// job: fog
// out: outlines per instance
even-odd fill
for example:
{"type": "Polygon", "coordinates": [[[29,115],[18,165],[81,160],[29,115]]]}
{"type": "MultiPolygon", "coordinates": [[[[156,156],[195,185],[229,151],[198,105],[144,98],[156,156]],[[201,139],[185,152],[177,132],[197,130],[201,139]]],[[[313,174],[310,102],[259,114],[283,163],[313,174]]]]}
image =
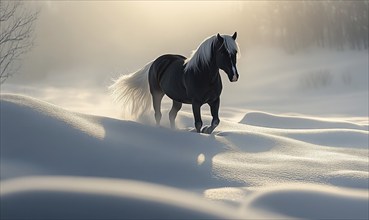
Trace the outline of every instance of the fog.
{"type": "MultiPolygon", "coordinates": [[[[238,41],[242,55],[257,46],[270,47],[277,47],[288,53],[302,52],[309,47],[332,48],[342,50],[346,44],[355,49],[368,48],[368,1],[352,2],[307,1],[301,2],[279,1],[275,2],[265,1],[248,1],[244,2],[230,1],[203,1],[199,2],[187,1],[138,1],[27,1],[25,5],[31,10],[40,9],[40,14],[35,27],[35,46],[23,59],[23,64],[18,74],[7,82],[14,84],[37,84],[46,82],[56,86],[101,84],[122,73],[134,71],[146,63],[165,53],[173,53],[188,56],[199,44],[205,38],[216,33],[231,34],[238,31],[238,41]]],[[[264,61],[259,61],[262,66],[264,61]]],[[[240,62],[244,62],[241,56],[240,62]]]]}
{"type": "Polygon", "coordinates": [[[69,109],[92,114],[117,115],[118,109],[113,109],[108,96],[107,88],[118,75],[133,72],[163,54],[169,53],[187,56],[207,37],[218,33],[232,35],[236,30],[238,34],[237,40],[242,53],[237,64],[240,75],[240,81],[232,84],[223,76],[222,106],[226,107],[237,108],[246,106],[250,109],[278,112],[297,112],[311,114],[344,114],[353,112],[357,115],[367,115],[368,81],[368,1],[248,1],[244,2],[226,1],[154,1],[28,1],[24,4],[31,10],[41,10],[35,25],[35,46],[23,57],[22,65],[17,74],[7,80],[1,87],[2,92],[19,92],[61,105],[69,109]],[[322,100],[322,109],[310,108],[308,102],[322,100]],[[322,96],[326,96],[326,100],[337,102],[343,108],[331,108],[332,104],[326,101],[322,96]],[[353,92],[359,93],[358,99],[348,97],[353,92]],[[346,94],[345,97],[338,96],[332,99],[330,94],[346,94]]]}
{"type": "MultiPolygon", "coordinates": [[[[136,70],[146,63],[165,53],[176,53],[188,56],[204,38],[217,33],[233,34],[237,29],[234,13],[241,13],[242,9],[240,3],[212,2],[189,3],[185,2],[138,2],[116,1],[101,2],[97,1],[76,1],[72,2],[60,1],[43,1],[39,2],[28,2],[42,9],[36,24],[36,37],[35,46],[32,51],[25,56],[21,70],[7,83],[16,83],[37,84],[46,82],[56,86],[81,85],[103,83],[120,73],[124,73],[136,70]]],[[[242,31],[239,35],[242,42],[242,31]]]]}

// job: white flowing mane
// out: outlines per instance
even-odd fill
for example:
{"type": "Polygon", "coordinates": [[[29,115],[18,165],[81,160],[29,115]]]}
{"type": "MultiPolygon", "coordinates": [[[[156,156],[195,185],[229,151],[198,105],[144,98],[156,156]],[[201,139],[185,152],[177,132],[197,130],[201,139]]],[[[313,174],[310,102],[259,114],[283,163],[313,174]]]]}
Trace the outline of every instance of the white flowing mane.
{"type": "MultiPolygon", "coordinates": [[[[190,57],[186,59],[184,64],[186,65],[184,70],[187,71],[192,69],[197,70],[199,69],[199,65],[202,64],[208,65],[210,61],[211,57],[211,53],[213,42],[217,41],[217,36],[213,35],[204,40],[198,47],[197,49],[193,51],[190,57]]],[[[224,43],[225,47],[229,53],[234,54],[239,50],[238,44],[235,41],[231,36],[226,35],[222,35],[220,36],[224,39],[224,43]]]]}

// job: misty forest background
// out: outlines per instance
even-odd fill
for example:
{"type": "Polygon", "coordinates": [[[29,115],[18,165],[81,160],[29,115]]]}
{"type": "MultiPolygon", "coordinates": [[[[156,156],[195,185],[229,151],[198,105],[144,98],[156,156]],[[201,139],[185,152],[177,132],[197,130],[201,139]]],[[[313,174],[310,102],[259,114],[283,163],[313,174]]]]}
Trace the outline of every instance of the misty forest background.
{"type": "Polygon", "coordinates": [[[342,50],[347,49],[353,49],[357,50],[368,49],[368,15],[369,1],[275,1],[267,3],[267,7],[262,7],[261,10],[256,10],[252,7],[245,7],[243,12],[247,15],[247,19],[243,19],[244,25],[240,27],[248,34],[246,41],[247,45],[258,44],[266,44],[272,46],[280,46],[288,52],[295,52],[306,48],[312,46],[342,50]]]}

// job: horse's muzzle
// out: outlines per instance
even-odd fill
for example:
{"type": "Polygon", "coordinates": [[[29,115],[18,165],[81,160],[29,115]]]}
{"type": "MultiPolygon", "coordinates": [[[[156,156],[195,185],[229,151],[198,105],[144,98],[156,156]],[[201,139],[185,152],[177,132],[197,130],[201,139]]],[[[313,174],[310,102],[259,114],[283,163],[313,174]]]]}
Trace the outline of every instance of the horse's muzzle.
{"type": "Polygon", "coordinates": [[[238,76],[235,74],[234,74],[232,79],[231,82],[235,82],[238,81],[238,76]]]}

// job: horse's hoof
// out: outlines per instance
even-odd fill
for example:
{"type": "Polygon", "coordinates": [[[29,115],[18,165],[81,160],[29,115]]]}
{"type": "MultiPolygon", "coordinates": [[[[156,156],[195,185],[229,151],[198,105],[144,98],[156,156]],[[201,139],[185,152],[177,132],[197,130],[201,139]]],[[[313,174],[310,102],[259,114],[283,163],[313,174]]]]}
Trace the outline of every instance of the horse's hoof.
{"type": "Polygon", "coordinates": [[[212,132],[211,126],[206,126],[202,128],[201,133],[209,134],[213,133],[212,132]]]}

